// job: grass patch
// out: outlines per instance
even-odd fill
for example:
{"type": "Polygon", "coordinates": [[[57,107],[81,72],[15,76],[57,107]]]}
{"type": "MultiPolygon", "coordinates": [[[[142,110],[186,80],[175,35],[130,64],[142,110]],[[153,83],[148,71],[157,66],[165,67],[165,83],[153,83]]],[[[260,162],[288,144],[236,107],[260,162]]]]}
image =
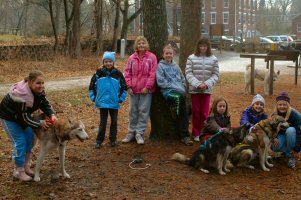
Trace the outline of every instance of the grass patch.
{"type": "Polygon", "coordinates": [[[15,35],[0,35],[0,42],[6,42],[20,40],[24,37],[16,35],[15,35]]]}

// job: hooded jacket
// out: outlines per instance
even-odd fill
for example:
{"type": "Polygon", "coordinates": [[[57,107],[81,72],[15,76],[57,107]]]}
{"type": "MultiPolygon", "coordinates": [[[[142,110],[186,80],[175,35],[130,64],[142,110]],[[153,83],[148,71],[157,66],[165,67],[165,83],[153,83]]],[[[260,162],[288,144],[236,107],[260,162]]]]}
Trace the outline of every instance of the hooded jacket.
{"type": "Polygon", "coordinates": [[[148,89],[150,93],[154,93],[156,88],[156,76],[157,64],[157,60],[156,56],[152,53],[148,51],[140,58],[140,57],[138,52],[136,52],[129,57],[127,65],[125,69],[125,78],[128,88],[132,89],[132,90],[134,94],[140,94],[144,88],[148,89]]]}
{"type": "MultiPolygon", "coordinates": [[[[23,93],[16,93],[12,91],[5,96],[4,97],[0,104],[0,118],[20,124],[23,129],[27,128],[28,126],[36,128],[41,126],[40,121],[32,117],[32,113],[37,110],[40,109],[48,116],[54,115],[55,113],[48,100],[46,99],[45,92],[43,92],[40,94],[35,94],[30,90],[25,90],[31,94],[25,95],[24,91],[23,93]],[[30,98],[27,97],[30,96],[30,98]]],[[[27,87],[22,87],[25,88],[27,87]]]]}
{"type": "Polygon", "coordinates": [[[91,101],[95,101],[97,109],[98,108],[120,109],[120,103],[124,102],[127,96],[127,88],[123,74],[118,70],[114,67],[110,72],[107,68],[103,67],[103,68],[97,70],[96,72],[91,79],[90,85],[89,87],[90,93],[90,97],[91,101]]]}
{"type": "Polygon", "coordinates": [[[184,76],[178,64],[173,61],[171,62],[173,63],[167,63],[165,60],[161,60],[159,63],[156,74],[157,83],[160,88],[163,95],[164,96],[166,96],[169,92],[174,91],[178,92],[185,96],[186,90],[186,81],[184,76]]]}
{"type": "Polygon", "coordinates": [[[242,114],[241,121],[240,119],[240,124],[241,126],[245,124],[245,123],[249,123],[253,126],[254,125],[262,120],[269,118],[267,114],[263,112],[264,113],[256,113],[252,107],[252,105],[250,105],[250,106],[246,108],[242,114]]]}

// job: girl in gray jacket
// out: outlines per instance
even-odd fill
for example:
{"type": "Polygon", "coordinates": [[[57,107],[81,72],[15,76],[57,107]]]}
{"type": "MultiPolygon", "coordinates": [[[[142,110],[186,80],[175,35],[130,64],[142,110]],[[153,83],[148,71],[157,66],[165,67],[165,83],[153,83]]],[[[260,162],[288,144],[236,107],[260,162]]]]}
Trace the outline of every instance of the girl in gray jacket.
{"type": "Polygon", "coordinates": [[[204,122],[207,118],[209,113],[210,105],[210,101],[211,95],[213,91],[214,86],[219,78],[219,67],[217,58],[213,54],[212,56],[210,41],[206,38],[201,38],[197,43],[194,54],[190,55],[187,59],[186,68],[185,70],[186,74],[186,78],[189,84],[189,93],[191,94],[192,110],[192,135],[195,141],[200,141],[199,137],[200,133],[204,126],[204,122]]]}
{"type": "Polygon", "coordinates": [[[163,49],[163,60],[160,61],[156,72],[157,83],[160,88],[163,95],[167,103],[170,108],[173,119],[175,120],[177,125],[177,129],[181,137],[181,142],[187,145],[192,145],[193,143],[190,137],[188,129],[189,129],[189,123],[188,116],[186,110],[186,81],[182,72],[178,64],[173,61],[173,48],[169,45],[163,49]]]}

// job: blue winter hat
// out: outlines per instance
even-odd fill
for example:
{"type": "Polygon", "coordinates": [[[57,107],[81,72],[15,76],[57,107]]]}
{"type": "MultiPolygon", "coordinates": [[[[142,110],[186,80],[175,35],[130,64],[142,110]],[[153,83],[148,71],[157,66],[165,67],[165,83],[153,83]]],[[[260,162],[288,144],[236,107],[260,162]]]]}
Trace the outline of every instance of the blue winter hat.
{"type": "Polygon", "coordinates": [[[259,94],[258,94],[254,96],[252,102],[252,104],[250,105],[252,105],[257,102],[259,102],[263,103],[264,107],[265,105],[265,101],[263,97],[259,94]]]}
{"type": "Polygon", "coordinates": [[[110,60],[114,62],[115,62],[116,58],[115,57],[115,52],[111,52],[107,51],[105,52],[104,52],[103,56],[103,60],[110,60]]]}

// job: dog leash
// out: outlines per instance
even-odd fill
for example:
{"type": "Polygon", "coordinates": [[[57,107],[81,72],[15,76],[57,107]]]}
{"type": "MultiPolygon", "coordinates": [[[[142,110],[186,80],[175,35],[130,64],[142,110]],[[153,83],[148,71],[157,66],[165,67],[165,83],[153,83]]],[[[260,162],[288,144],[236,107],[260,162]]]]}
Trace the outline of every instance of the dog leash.
{"type": "Polygon", "coordinates": [[[146,164],[145,167],[132,167],[133,162],[135,164],[144,162],[143,161],[143,159],[141,158],[137,158],[139,159],[134,159],[129,163],[129,167],[134,170],[143,170],[148,168],[152,165],[150,164],[146,164]]]}

